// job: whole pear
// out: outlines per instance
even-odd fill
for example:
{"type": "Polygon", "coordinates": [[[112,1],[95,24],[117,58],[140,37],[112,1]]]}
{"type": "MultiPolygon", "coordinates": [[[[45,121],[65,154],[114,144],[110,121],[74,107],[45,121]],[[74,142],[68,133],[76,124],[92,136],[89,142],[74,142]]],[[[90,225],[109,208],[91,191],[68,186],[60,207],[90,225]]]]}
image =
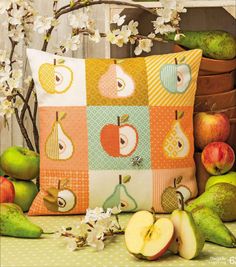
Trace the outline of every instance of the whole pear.
{"type": "Polygon", "coordinates": [[[226,174],[217,176],[212,176],[208,179],[206,184],[205,186],[205,190],[207,190],[213,185],[219,183],[229,183],[236,186],[236,172],[231,171],[226,174]]]}
{"type": "Polygon", "coordinates": [[[215,212],[211,209],[207,207],[201,206],[198,207],[192,210],[192,215],[194,219],[195,222],[201,230],[206,240],[211,242],[226,247],[236,247],[236,239],[234,235],[230,231],[223,223],[217,213],[215,212]]]}
{"type": "Polygon", "coordinates": [[[217,183],[209,188],[208,191],[206,191],[197,198],[196,199],[192,201],[187,205],[186,210],[191,211],[195,208],[199,206],[204,206],[210,208],[218,214],[222,221],[232,221],[236,220],[236,210],[235,206],[236,200],[236,186],[226,183],[217,183]]]}
{"type": "Polygon", "coordinates": [[[43,230],[38,226],[29,221],[19,206],[13,203],[1,203],[0,206],[0,235],[7,236],[17,237],[28,238],[39,238],[43,232],[43,230]]]}

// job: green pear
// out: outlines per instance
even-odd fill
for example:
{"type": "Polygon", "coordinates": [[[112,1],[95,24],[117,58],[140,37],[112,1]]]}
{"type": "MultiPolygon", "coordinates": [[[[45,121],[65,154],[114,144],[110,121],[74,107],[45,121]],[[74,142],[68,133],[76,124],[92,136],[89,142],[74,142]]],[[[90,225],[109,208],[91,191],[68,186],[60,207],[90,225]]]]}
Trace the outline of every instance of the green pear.
{"type": "Polygon", "coordinates": [[[209,188],[208,191],[206,191],[197,198],[192,201],[187,205],[186,210],[191,211],[195,208],[199,206],[205,206],[212,209],[212,210],[216,212],[223,221],[232,221],[236,220],[236,211],[235,207],[236,199],[236,186],[226,183],[217,183],[209,188]]]}
{"type": "Polygon", "coordinates": [[[175,239],[174,244],[170,245],[173,247],[169,248],[169,249],[175,253],[178,251],[179,255],[184,258],[187,259],[192,259],[198,256],[202,250],[205,242],[205,239],[203,234],[199,228],[194,221],[194,220],[191,213],[187,211],[183,210],[174,210],[172,213],[170,218],[174,225],[175,233],[175,239]]]}
{"type": "MultiPolygon", "coordinates": [[[[187,31],[183,32],[184,36],[180,36],[180,39],[175,41],[177,43],[187,48],[192,49],[198,48],[202,49],[204,56],[215,59],[233,59],[236,55],[236,42],[234,36],[227,32],[223,31],[187,31]]],[[[167,34],[166,39],[174,41],[175,33],[167,34]]]]}
{"type": "Polygon", "coordinates": [[[39,238],[43,232],[43,230],[38,226],[29,221],[26,216],[24,216],[23,212],[19,206],[13,203],[1,203],[0,206],[0,235],[7,236],[17,237],[28,238],[39,238]]]}
{"type": "Polygon", "coordinates": [[[235,237],[230,231],[223,223],[217,213],[215,212],[211,209],[207,207],[198,207],[192,210],[192,214],[195,222],[201,230],[205,237],[206,241],[209,241],[225,247],[236,247],[236,239],[235,237]]]}
{"type": "Polygon", "coordinates": [[[227,173],[227,174],[216,176],[211,176],[207,181],[205,188],[205,190],[207,190],[213,185],[219,183],[229,183],[235,186],[236,186],[236,172],[232,172],[234,171],[227,173]]]}

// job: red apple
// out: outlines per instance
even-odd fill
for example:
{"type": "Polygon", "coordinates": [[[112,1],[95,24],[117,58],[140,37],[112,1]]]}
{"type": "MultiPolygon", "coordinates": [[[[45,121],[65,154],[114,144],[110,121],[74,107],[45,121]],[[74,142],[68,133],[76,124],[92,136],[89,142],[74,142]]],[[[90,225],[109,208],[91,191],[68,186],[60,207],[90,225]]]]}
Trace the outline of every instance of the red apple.
{"type": "Polygon", "coordinates": [[[201,113],[197,113],[194,117],[194,130],[195,144],[197,148],[202,149],[208,144],[212,142],[222,142],[226,141],[229,136],[230,132],[230,123],[228,118],[224,113],[208,114],[204,112],[199,112],[201,113]]]}
{"type": "Polygon", "coordinates": [[[121,125],[120,118],[119,116],[117,125],[113,124],[108,124],[103,127],[100,134],[100,138],[101,144],[103,148],[106,152],[109,155],[113,157],[126,157],[131,155],[136,149],[138,142],[138,133],[134,126],[131,125],[126,123],[121,125]]]}
{"type": "Polygon", "coordinates": [[[0,203],[9,203],[7,202],[13,203],[14,201],[15,196],[15,192],[13,183],[4,177],[0,176],[0,203]]]}
{"type": "Polygon", "coordinates": [[[212,142],[205,147],[202,153],[201,159],[204,166],[209,173],[213,175],[220,175],[226,173],[233,167],[235,160],[235,155],[233,149],[227,144],[223,142],[212,142]]]}
{"type": "Polygon", "coordinates": [[[174,226],[171,220],[167,218],[155,218],[154,215],[147,211],[139,211],[132,216],[129,222],[125,231],[125,241],[128,251],[136,257],[148,260],[155,260],[165,253],[173,242],[174,234],[174,226]]]}

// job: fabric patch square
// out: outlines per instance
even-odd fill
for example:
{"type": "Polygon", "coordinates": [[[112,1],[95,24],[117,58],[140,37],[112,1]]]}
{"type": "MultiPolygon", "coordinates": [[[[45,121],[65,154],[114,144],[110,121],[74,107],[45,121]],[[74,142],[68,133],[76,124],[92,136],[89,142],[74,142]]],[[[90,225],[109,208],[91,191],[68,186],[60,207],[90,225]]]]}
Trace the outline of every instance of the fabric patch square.
{"type": "Polygon", "coordinates": [[[177,53],[162,55],[158,57],[154,56],[146,57],[145,59],[147,70],[148,89],[149,101],[150,106],[194,106],[194,99],[196,88],[196,84],[198,73],[201,55],[202,51],[198,50],[188,51],[181,53],[177,53]]]}
{"type": "Polygon", "coordinates": [[[176,192],[179,191],[183,196],[185,204],[188,200],[197,196],[197,186],[195,176],[195,167],[184,168],[168,169],[163,169],[153,170],[153,205],[154,209],[162,212],[169,213],[176,209],[181,208],[180,204],[180,200],[181,196],[176,192]]]}
{"type": "Polygon", "coordinates": [[[62,57],[47,53],[43,52],[39,52],[41,56],[34,60],[34,50],[30,49],[27,49],[27,54],[30,59],[30,65],[33,71],[33,76],[34,80],[37,90],[38,100],[39,106],[86,106],[86,92],[85,69],[85,59],[79,59],[62,57]]]}
{"type": "Polygon", "coordinates": [[[194,166],[193,153],[194,153],[193,130],[193,126],[191,122],[193,114],[193,107],[151,107],[150,110],[151,141],[151,153],[152,169],[157,169],[189,167],[194,166]]]}
{"type": "Polygon", "coordinates": [[[104,106],[88,107],[88,111],[87,116],[88,116],[89,142],[89,170],[99,170],[140,169],[150,169],[150,149],[149,112],[148,107],[132,107],[120,106],[112,107],[104,106]],[[133,164],[131,160],[135,157],[141,157],[142,159],[140,164],[133,164]]]}
{"type": "Polygon", "coordinates": [[[89,195],[89,183],[88,172],[61,171],[59,170],[50,170],[48,171],[41,171],[40,174],[41,190],[34,201],[33,205],[32,205],[28,214],[30,215],[51,214],[55,215],[74,214],[84,213],[88,207],[89,195]]]}
{"type": "Polygon", "coordinates": [[[86,113],[86,107],[39,107],[40,125],[40,139],[41,137],[40,148],[41,154],[40,166],[42,170],[48,170],[53,169],[69,171],[88,171],[88,135],[86,113]]]}
{"type": "Polygon", "coordinates": [[[113,106],[117,105],[126,106],[143,106],[148,105],[148,97],[146,71],[145,62],[143,58],[132,58],[128,59],[86,59],[86,75],[87,97],[88,106],[113,106]]]}
{"type": "Polygon", "coordinates": [[[152,205],[152,170],[142,170],[138,171],[132,170],[124,170],[118,171],[108,170],[97,170],[95,171],[90,171],[89,174],[89,189],[90,187],[89,205],[92,209],[98,206],[105,209],[120,205],[122,211],[128,212],[143,209],[151,209],[152,205]],[[137,190],[137,188],[142,188],[142,190],[137,190]]]}

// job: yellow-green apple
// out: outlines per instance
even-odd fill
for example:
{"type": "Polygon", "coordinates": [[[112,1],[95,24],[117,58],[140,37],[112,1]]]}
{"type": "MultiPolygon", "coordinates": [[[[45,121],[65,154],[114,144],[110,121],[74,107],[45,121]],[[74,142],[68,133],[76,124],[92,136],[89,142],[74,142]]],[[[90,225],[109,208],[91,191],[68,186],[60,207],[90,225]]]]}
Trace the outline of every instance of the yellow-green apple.
{"type": "Polygon", "coordinates": [[[198,227],[195,223],[191,213],[183,210],[177,210],[173,211],[170,218],[174,225],[174,229],[175,233],[174,240],[169,249],[175,253],[177,252],[182,257],[186,259],[192,259],[198,256],[202,250],[205,242],[205,239],[202,233],[198,227]]]}
{"type": "Polygon", "coordinates": [[[178,64],[177,59],[175,59],[175,64],[167,64],[162,67],[160,71],[160,77],[162,84],[166,90],[170,92],[171,93],[184,93],[187,89],[191,81],[191,71],[189,65],[185,64],[178,64]]]}
{"type": "Polygon", "coordinates": [[[207,190],[212,186],[215,184],[220,183],[229,183],[236,186],[236,172],[229,172],[229,173],[222,175],[216,176],[212,176],[208,179],[206,184],[205,186],[205,190],[207,190]]]}
{"type": "Polygon", "coordinates": [[[0,161],[0,165],[2,169],[7,175],[18,179],[25,180],[30,180],[35,178],[38,177],[39,173],[39,154],[26,148],[16,146],[8,148],[4,151],[1,157],[0,161]]]}
{"type": "Polygon", "coordinates": [[[226,173],[233,167],[235,160],[235,156],[234,151],[227,143],[221,142],[212,142],[205,147],[202,153],[201,158],[203,164],[208,173],[212,174],[213,175],[220,175],[226,173]]]}
{"type": "Polygon", "coordinates": [[[229,136],[230,132],[230,123],[228,117],[223,113],[210,114],[203,112],[199,112],[201,113],[197,113],[194,117],[194,131],[195,143],[196,147],[202,150],[206,145],[212,142],[222,142],[226,141],[229,136]]]}
{"type": "Polygon", "coordinates": [[[100,138],[101,144],[103,148],[107,153],[109,155],[113,157],[126,157],[131,155],[136,149],[138,142],[138,133],[135,127],[129,124],[125,123],[126,124],[121,124],[120,119],[120,117],[117,117],[118,121],[117,125],[113,124],[108,124],[103,127],[100,134],[100,138]]]}
{"type": "Polygon", "coordinates": [[[148,260],[156,260],[167,251],[170,245],[173,241],[174,233],[174,228],[173,224],[170,219],[166,218],[157,218],[151,213],[147,211],[139,211],[134,214],[129,221],[125,231],[125,241],[128,251],[136,257],[148,260]]]}
{"type": "Polygon", "coordinates": [[[14,188],[13,183],[6,178],[1,176],[0,177],[0,203],[9,203],[7,202],[13,203],[14,201],[15,196],[15,192],[14,188]]]}
{"type": "Polygon", "coordinates": [[[9,178],[12,182],[14,186],[15,192],[15,194],[14,203],[20,206],[24,212],[28,211],[32,203],[38,192],[38,191],[37,187],[35,183],[31,181],[25,181],[13,179],[14,178],[9,178]]]}
{"type": "Polygon", "coordinates": [[[67,66],[63,64],[59,64],[56,59],[55,61],[54,59],[54,64],[46,63],[42,64],[39,69],[39,80],[42,87],[47,93],[52,94],[56,94],[54,93],[60,94],[65,93],[71,87],[73,80],[73,73],[71,69],[67,66]]]}

